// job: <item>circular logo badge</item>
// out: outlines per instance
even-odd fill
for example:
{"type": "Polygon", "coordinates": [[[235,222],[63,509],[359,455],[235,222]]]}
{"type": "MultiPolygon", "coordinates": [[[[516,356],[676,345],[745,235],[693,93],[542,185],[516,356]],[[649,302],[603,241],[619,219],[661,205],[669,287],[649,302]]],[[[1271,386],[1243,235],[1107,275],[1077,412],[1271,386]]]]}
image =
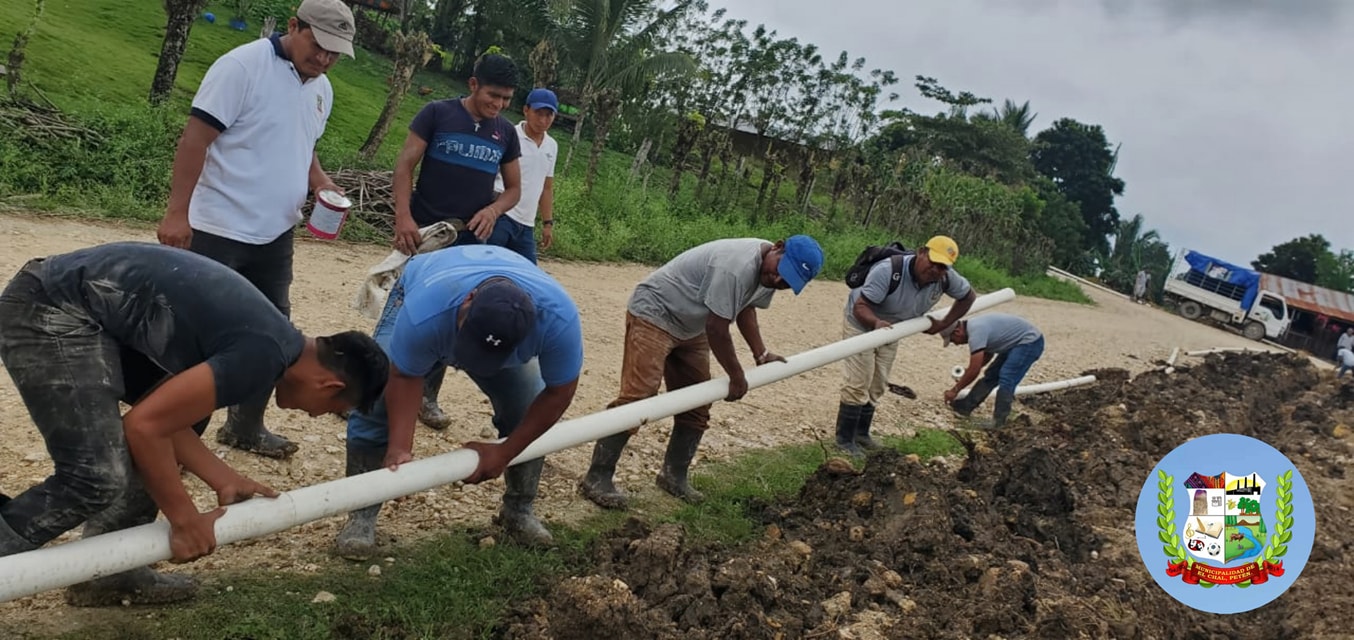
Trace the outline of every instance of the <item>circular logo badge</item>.
{"type": "Polygon", "coordinates": [[[1311,552],[1316,524],[1312,497],[1298,470],[1282,453],[1260,440],[1236,434],[1214,434],[1191,440],[1174,449],[1160,461],[1142,487],[1136,510],[1136,536],[1140,556],[1156,583],[1177,600],[1197,610],[1220,614],[1237,613],[1256,609],[1276,599],[1297,579],[1311,552]]]}

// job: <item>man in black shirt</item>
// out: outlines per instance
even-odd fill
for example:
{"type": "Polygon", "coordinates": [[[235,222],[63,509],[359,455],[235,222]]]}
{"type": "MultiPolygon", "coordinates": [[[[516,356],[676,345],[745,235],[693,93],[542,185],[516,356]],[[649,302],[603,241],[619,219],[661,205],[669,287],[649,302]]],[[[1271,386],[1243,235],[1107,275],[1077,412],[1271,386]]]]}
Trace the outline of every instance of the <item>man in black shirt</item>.
{"type": "MultiPolygon", "coordinates": [[[[149,523],[162,511],[171,525],[170,544],[175,562],[187,562],[211,553],[216,546],[214,523],[225,511],[221,507],[256,495],[277,496],[276,491],[238,473],[210,452],[199,438],[213,411],[274,389],[278,407],[305,411],[314,416],[370,406],[382,394],[390,363],[376,342],[360,331],[313,338],[304,336],[260,291],[229,267],[191,252],[154,244],[124,241],[29,261],[0,294],[0,355],[51,455],[56,471],[43,482],[10,499],[0,494],[0,557],[34,549],[83,523],[86,537],[149,523]],[[180,479],[180,464],[217,492],[219,508],[200,514],[180,479]],[[124,417],[118,402],[132,406],[124,417]]],[[[69,603],[89,606],[177,601],[194,595],[196,584],[188,577],[156,573],[145,567],[73,586],[67,593],[69,603]]]]}

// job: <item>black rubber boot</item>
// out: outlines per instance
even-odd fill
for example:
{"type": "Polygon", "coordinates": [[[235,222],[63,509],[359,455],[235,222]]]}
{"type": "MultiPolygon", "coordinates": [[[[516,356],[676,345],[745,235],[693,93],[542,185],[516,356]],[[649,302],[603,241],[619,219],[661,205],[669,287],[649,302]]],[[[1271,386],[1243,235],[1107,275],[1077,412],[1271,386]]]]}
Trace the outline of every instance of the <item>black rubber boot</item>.
{"type": "Polygon", "coordinates": [[[881,445],[871,437],[870,432],[875,411],[875,405],[871,403],[861,406],[860,416],[855,429],[855,442],[859,447],[868,450],[880,449],[881,445]]]}
{"type": "Polygon", "coordinates": [[[583,496],[599,506],[608,509],[625,509],[628,505],[628,496],[615,486],[613,478],[617,464],[628,441],[633,434],[628,430],[598,440],[595,444],[591,464],[587,473],[580,483],[579,489],[583,496]]]}
{"type": "Polygon", "coordinates": [[[836,444],[844,451],[854,457],[863,457],[864,453],[856,442],[856,428],[861,419],[861,413],[864,405],[851,405],[840,402],[836,428],[836,444]]]}
{"type": "MultiPolygon", "coordinates": [[[[0,557],[7,556],[32,550],[37,547],[13,530],[1,517],[0,520],[0,557]]],[[[8,501],[8,497],[0,493],[0,505],[8,501]]]]}
{"type": "Polygon", "coordinates": [[[508,467],[503,474],[506,487],[501,510],[495,522],[503,527],[506,537],[524,546],[536,548],[548,548],[554,546],[553,536],[533,513],[532,505],[537,494],[541,472],[544,465],[543,457],[508,467]]]}
{"type": "Polygon", "coordinates": [[[666,492],[691,504],[698,504],[703,501],[705,496],[690,486],[688,478],[689,469],[705,431],[685,425],[675,425],[670,435],[662,468],[656,480],[658,486],[666,492]]]}
{"type": "Polygon", "coordinates": [[[451,423],[451,419],[443,411],[438,402],[438,398],[446,373],[446,366],[439,365],[424,379],[424,389],[422,402],[418,416],[419,421],[426,426],[435,430],[445,430],[451,423]]]}
{"type": "Polygon", "coordinates": [[[1014,398],[1014,393],[1000,389],[997,393],[993,416],[993,420],[992,429],[1003,427],[1011,412],[1014,398]]]}
{"type": "MultiPolygon", "coordinates": [[[[333,551],[336,555],[350,560],[359,561],[368,559],[376,551],[376,519],[383,504],[379,503],[350,512],[347,520],[336,538],[333,551]]],[[[382,467],[387,447],[368,447],[349,443],[347,447],[346,474],[349,477],[376,470],[382,467]]]]}
{"type": "MultiPolygon", "coordinates": [[[[147,566],[73,585],[66,589],[65,598],[68,605],[80,607],[98,607],[119,606],[124,603],[132,605],[166,604],[185,601],[194,598],[198,589],[198,582],[192,576],[155,572],[147,566]]],[[[82,533],[83,539],[152,522],[156,519],[158,507],[138,479],[134,479],[120,498],[109,508],[86,521],[82,533]]]]}
{"type": "Polygon", "coordinates": [[[217,432],[216,439],[219,443],[270,458],[286,459],[292,456],[299,448],[295,443],[266,429],[263,423],[263,418],[268,402],[268,397],[260,401],[253,401],[228,408],[226,423],[217,432]]]}
{"type": "Polygon", "coordinates": [[[967,417],[986,399],[997,385],[997,381],[984,378],[980,378],[969,391],[968,395],[961,399],[955,401],[951,406],[954,412],[960,416],[967,417]]]}

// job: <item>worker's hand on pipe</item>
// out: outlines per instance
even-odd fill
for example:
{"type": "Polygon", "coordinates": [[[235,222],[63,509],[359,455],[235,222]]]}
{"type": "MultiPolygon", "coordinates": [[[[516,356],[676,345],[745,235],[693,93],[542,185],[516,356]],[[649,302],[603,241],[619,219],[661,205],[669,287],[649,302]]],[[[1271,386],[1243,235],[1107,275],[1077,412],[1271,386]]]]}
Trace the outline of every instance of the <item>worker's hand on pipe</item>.
{"type": "Polygon", "coordinates": [[[748,383],[744,374],[740,372],[738,375],[730,377],[728,385],[728,393],[726,397],[726,401],[734,402],[745,396],[748,391],[748,383]]]}
{"type": "Polygon", "coordinates": [[[947,326],[943,322],[943,320],[927,316],[927,318],[932,325],[927,329],[922,332],[928,335],[935,335],[947,326]]]}
{"type": "Polygon", "coordinates": [[[195,513],[192,517],[177,523],[171,521],[170,543],[173,563],[189,562],[214,552],[217,544],[214,529],[214,522],[226,513],[223,507],[206,513],[195,513]]]}
{"type": "Polygon", "coordinates": [[[481,442],[467,442],[463,447],[476,451],[478,455],[477,468],[463,481],[468,484],[475,484],[501,476],[512,458],[501,443],[481,442]]]}
{"type": "Polygon", "coordinates": [[[277,497],[278,492],[270,487],[239,474],[235,478],[220,487],[215,488],[218,498],[219,507],[237,503],[248,499],[256,495],[268,497],[277,497]]]}
{"type": "Polygon", "coordinates": [[[383,465],[392,471],[396,471],[401,464],[412,461],[412,452],[405,450],[401,450],[389,448],[383,460],[383,465]]]}

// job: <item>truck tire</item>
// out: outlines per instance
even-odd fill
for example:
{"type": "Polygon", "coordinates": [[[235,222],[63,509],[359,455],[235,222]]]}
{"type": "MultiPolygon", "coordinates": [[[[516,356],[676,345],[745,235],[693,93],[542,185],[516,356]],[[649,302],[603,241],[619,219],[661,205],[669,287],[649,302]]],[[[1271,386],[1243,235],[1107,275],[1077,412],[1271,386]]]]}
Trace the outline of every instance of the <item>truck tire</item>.
{"type": "Polygon", "coordinates": [[[1191,320],[1196,320],[1201,317],[1203,311],[1201,306],[1199,303],[1188,300],[1180,304],[1179,313],[1185,318],[1191,320]]]}
{"type": "Polygon", "coordinates": [[[1243,336],[1251,340],[1260,341],[1266,337],[1266,330],[1264,325],[1256,321],[1249,321],[1243,328],[1242,332],[1243,336]]]}

